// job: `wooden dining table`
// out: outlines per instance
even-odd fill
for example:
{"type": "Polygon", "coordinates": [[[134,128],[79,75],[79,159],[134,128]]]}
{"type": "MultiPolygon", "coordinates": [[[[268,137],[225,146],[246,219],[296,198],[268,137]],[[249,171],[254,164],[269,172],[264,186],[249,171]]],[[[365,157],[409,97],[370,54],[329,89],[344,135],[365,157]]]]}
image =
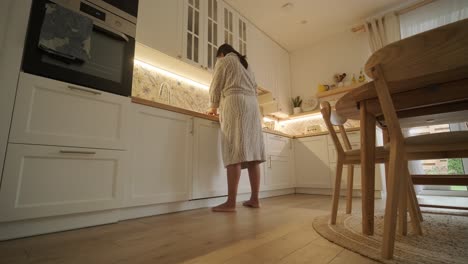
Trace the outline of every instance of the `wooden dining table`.
{"type": "MultiPolygon", "coordinates": [[[[398,87],[392,87],[392,96],[395,108],[402,127],[412,127],[463,122],[468,122],[468,78],[444,83],[422,85],[418,81],[418,86],[412,85],[412,81],[398,83],[398,87]]],[[[383,128],[384,142],[387,137],[385,123],[373,82],[362,83],[362,85],[347,93],[337,101],[335,107],[338,114],[348,119],[360,120],[361,148],[361,162],[362,214],[362,232],[366,235],[374,235],[374,202],[375,180],[375,167],[376,127],[383,128]]],[[[468,77],[468,69],[462,69],[465,73],[468,77]]]]}

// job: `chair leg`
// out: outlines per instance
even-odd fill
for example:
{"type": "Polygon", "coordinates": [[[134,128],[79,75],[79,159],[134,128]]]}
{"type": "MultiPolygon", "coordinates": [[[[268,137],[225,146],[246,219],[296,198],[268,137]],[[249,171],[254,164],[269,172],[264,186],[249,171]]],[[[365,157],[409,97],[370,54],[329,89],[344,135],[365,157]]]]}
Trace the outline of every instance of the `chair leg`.
{"type": "Polygon", "coordinates": [[[407,172],[407,176],[408,188],[407,197],[409,205],[409,211],[411,219],[411,222],[413,230],[416,235],[422,235],[422,231],[420,218],[419,217],[417,208],[419,208],[419,205],[417,204],[417,200],[415,201],[413,197],[414,189],[414,187],[410,178],[409,179],[410,175],[408,170],[407,172]],[[410,191],[413,190],[413,192],[410,191]]]}
{"type": "Polygon", "coordinates": [[[350,164],[349,166],[348,164],[348,180],[347,193],[347,197],[346,214],[351,214],[352,210],[352,203],[353,189],[354,171],[354,165],[350,164]]]}
{"type": "Polygon", "coordinates": [[[397,176],[401,177],[400,184],[400,190],[399,194],[400,196],[398,208],[398,220],[399,234],[403,236],[407,236],[407,224],[408,220],[407,215],[408,208],[407,199],[408,184],[407,177],[407,170],[404,170],[402,174],[397,176]]]}
{"type": "Polygon", "coordinates": [[[339,160],[338,158],[336,170],[336,175],[334,189],[332,201],[332,208],[330,224],[335,225],[337,216],[338,206],[340,195],[341,182],[342,178],[343,163],[340,158],[339,160]]]}
{"type": "Polygon", "coordinates": [[[423,222],[423,217],[420,208],[419,203],[417,199],[416,193],[414,189],[414,185],[412,180],[411,175],[408,170],[408,180],[410,188],[409,189],[409,193],[412,200],[415,205],[418,219],[419,219],[419,222],[423,222]]]}
{"type": "Polygon", "coordinates": [[[386,204],[384,220],[384,228],[382,246],[382,257],[385,259],[390,259],[393,257],[395,238],[397,219],[397,210],[399,197],[399,188],[401,180],[401,175],[406,172],[404,171],[406,162],[402,154],[403,146],[395,142],[396,147],[392,147],[390,151],[388,180],[386,204]]]}

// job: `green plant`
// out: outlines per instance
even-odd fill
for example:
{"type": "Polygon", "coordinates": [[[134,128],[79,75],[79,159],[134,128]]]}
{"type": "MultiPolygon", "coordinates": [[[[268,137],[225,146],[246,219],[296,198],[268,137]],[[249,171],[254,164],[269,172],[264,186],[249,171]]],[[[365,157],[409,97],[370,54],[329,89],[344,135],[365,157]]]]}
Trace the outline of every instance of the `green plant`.
{"type": "Polygon", "coordinates": [[[464,170],[463,166],[462,159],[448,159],[448,174],[464,174],[464,170]]]}
{"type": "Polygon", "coordinates": [[[302,98],[301,100],[300,96],[296,96],[298,97],[292,98],[292,101],[293,107],[301,107],[302,103],[302,98]]]}

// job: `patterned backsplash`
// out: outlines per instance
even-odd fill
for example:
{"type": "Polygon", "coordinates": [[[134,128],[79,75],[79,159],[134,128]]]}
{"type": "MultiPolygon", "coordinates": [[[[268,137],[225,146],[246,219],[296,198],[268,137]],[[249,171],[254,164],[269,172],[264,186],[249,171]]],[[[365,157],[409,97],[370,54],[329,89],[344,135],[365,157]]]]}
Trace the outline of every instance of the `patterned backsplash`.
{"type": "Polygon", "coordinates": [[[208,90],[194,86],[186,82],[169,77],[159,73],[148,67],[138,64],[134,64],[134,70],[133,79],[132,96],[174,106],[185,109],[203,113],[208,109],[209,101],[209,97],[208,90]]]}
{"type": "MultiPolygon", "coordinates": [[[[133,85],[132,96],[170,105],[177,107],[202,113],[207,111],[209,103],[209,97],[208,90],[194,86],[187,82],[170,77],[155,71],[151,68],[141,64],[134,64],[133,85]]],[[[291,122],[284,124],[276,122],[275,126],[275,130],[291,135],[301,135],[308,134],[307,130],[314,128],[320,127],[321,131],[328,131],[322,119],[312,119],[303,121],[291,122]]],[[[348,128],[360,126],[358,121],[348,121],[344,126],[348,128]]]]}

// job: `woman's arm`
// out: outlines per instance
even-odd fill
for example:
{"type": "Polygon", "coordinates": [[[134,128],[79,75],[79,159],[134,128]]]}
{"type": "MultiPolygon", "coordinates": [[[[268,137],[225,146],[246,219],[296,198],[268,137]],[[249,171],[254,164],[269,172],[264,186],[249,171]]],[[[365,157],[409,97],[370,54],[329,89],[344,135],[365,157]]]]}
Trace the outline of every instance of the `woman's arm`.
{"type": "Polygon", "coordinates": [[[210,106],[209,114],[216,114],[216,110],[219,106],[222,91],[224,87],[226,74],[225,75],[226,69],[224,64],[224,60],[225,59],[221,58],[216,63],[212,81],[210,87],[209,93],[210,97],[209,102],[210,103],[209,108],[210,106]]]}

